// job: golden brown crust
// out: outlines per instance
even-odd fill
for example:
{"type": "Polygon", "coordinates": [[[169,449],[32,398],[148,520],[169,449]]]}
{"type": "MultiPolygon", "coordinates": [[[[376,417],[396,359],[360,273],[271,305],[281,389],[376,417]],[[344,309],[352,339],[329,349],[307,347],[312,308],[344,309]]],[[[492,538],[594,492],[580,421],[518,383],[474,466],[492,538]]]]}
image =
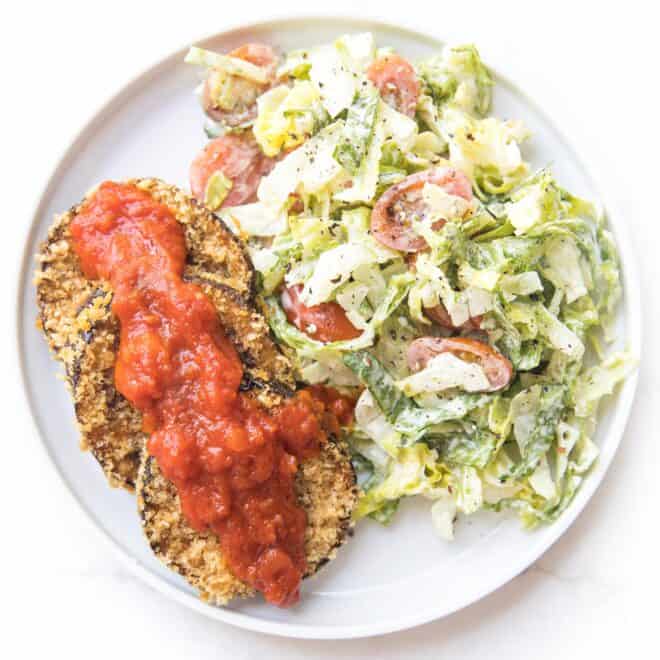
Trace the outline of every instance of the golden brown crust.
{"type": "Polygon", "coordinates": [[[308,520],[305,545],[308,564],[307,576],[315,574],[320,568],[335,557],[338,549],[352,533],[353,524],[352,513],[358,499],[358,490],[355,473],[352,466],[346,442],[330,439],[323,447],[319,456],[301,463],[296,478],[296,490],[300,504],[306,511],[308,520]]]}
{"type": "Polygon", "coordinates": [[[70,232],[70,224],[77,211],[77,206],[56,217],[48,233],[48,238],[41,246],[36,258],[39,266],[35,274],[35,281],[39,314],[38,322],[46,337],[50,348],[55,356],[60,359],[60,351],[66,347],[71,336],[76,333],[75,323],[78,311],[82,308],[97,287],[94,283],[85,278],[80,269],[78,258],[73,249],[70,232]]]}
{"type": "MultiPolygon", "coordinates": [[[[222,605],[234,598],[254,595],[254,591],[232,575],[223,557],[217,537],[211,533],[200,534],[191,529],[183,517],[175,487],[160,474],[156,461],[145,453],[140,468],[137,487],[138,507],[146,537],[155,554],[169,567],[181,575],[198,590],[202,599],[216,605],[222,605]]],[[[338,549],[348,537],[352,528],[351,514],[357,500],[357,486],[346,448],[343,444],[330,441],[325,444],[319,456],[302,464],[296,479],[296,490],[301,506],[306,510],[308,521],[305,540],[308,569],[306,577],[312,575],[335,556],[338,549]]]]}
{"type": "Polygon", "coordinates": [[[111,486],[133,490],[145,437],[142,431],[142,417],[114,387],[114,367],[119,338],[119,325],[111,310],[112,293],[107,288],[99,288],[78,314],[78,334],[69,341],[68,348],[70,355],[65,362],[72,392],[79,431],[81,449],[90,450],[102,468],[111,486]]]}
{"type": "Polygon", "coordinates": [[[254,595],[254,591],[233,576],[222,555],[218,539],[213,533],[199,533],[191,529],[184,519],[180,507],[179,497],[174,486],[162,476],[155,460],[146,453],[138,474],[137,491],[138,509],[146,538],[155,555],[168,567],[181,575],[198,590],[201,598],[214,604],[223,604],[235,597],[245,597],[254,595]]]}
{"type": "Polygon", "coordinates": [[[170,208],[178,221],[184,225],[188,255],[186,273],[191,277],[201,275],[216,284],[227,286],[238,292],[246,299],[252,301],[255,294],[255,272],[242,244],[218,217],[179,188],[165,183],[158,179],[145,178],[130,181],[149,193],[156,199],[170,208]]]}
{"type": "MultiPolygon", "coordinates": [[[[149,192],[156,199],[167,205],[184,228],[188,253],[187,275],[193,276],[201,274],[214,283],[229,286],[252,302],[255,290],[255,272],[241,243],[216,216],[178,188],[157,179],[144,178],[128,181],[149,192]]],[[[84,277],[72,244],[70,225],[81,204],[56,217],[49,231],[47,240],[42,244],[36,258],[39,265],[35,275],[40,324],[56,357],[77,331],[74,319],[98,285],[84,277]]]]}

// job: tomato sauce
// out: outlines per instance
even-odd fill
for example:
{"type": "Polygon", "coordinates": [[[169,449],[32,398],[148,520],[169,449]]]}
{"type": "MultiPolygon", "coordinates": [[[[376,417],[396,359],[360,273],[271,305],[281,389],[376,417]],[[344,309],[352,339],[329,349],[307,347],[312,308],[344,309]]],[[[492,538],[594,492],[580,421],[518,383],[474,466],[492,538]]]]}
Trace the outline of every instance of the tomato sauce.
{"type": "Polygon", "coordinates": [[[239,388],[244,370],[238,354],[223,331],[215,307],[198,286],[182,280],[186,254],[184,231],[169,209],[132,184],[104,183],[86,200],[71,225],[74,246],[86,277],[109,280],[114,290],[113,311],[120,320],[120,342],[115,369],[115,386],[143,415],[143,430],[149,434],[147,450],[156,458],[163,474],[177,487],[184,515],[194,530],[213,530],[219,537],[223,553],[235,576],[263,593],[268,602],[289,607],[298,600],[300,581],[307,568],[304,543],[307,516],[297,502],[293,484],[299,461],[316,455],[328,432],[337,432],[339,424],[349,421],[352,410],[350,402],[336,392],[316,387],[301,392],[270,414],[239,388]]]}

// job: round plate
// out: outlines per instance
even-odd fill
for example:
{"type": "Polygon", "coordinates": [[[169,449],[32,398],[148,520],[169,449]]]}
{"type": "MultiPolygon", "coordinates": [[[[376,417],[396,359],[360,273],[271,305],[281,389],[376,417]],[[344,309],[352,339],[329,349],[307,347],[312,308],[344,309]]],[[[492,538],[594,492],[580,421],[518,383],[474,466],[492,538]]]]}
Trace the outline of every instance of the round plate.
{"type": "MultiPolygon", "coordinates": [[[[210,617],[249,629],[288,636],[316,638],[358,637],[399,630],[448,615],[486,595],[514,577],[536,560],[572,523],[600,483],[620,441],[636,385],[635,375],[603,409],[596,439],[603,454],[570,508],[555,524],[530,533],[521,530],[519,523],[510,516],[484,513],[458,522],[454,543],[443,542],[434,535],[429,516],[429,502],[420,498],[405,502],[394,523],[386,529],[368,520],[359,523],[354,537],[318,576],[305,582],[300,605],[292,610],[279,610],[256,599],[217,609],[200,602],[184,580],[158,563],[143,539],[132,495],[109,488],[92,456],[79,452],[71,402],[35,323],[35,293],[32,283],[33,257],[55,213],[68,208],[99,180],[155,176],[187,188],[188,163],[205,143],[202,113],[193,94],[199,75],[195,67],[183,64],[184,49],[168,57],[129,84],[99,111],[68,149],[44,191],[27,236],[18,291],[18,344],[28,402],[45,448],[69,490],[135,573],[163,593],[210,617]]],[[[432,37],[375,22],[313,18],[262,23],[216,35],[200,45],[225,52],[247,41],[263,41],[285,49],[327,42],[345,32],[372,31],[380,45],[389,45],[412,59],[440,51],[444,43],[432,37]]],[[[582,163],[544,114],[518,89],[497,73],[493,114],[522,119],[535,135],[525,154],[535,167],[551,163],[560,182],[571,191],[589,198],[602,200],[582,163]]],[[[620,309],[619,334],[637,355],[642,342],[637,282],[621,216],[612,213],[612,222],[622,259],[626,295],[620,309]]]]}

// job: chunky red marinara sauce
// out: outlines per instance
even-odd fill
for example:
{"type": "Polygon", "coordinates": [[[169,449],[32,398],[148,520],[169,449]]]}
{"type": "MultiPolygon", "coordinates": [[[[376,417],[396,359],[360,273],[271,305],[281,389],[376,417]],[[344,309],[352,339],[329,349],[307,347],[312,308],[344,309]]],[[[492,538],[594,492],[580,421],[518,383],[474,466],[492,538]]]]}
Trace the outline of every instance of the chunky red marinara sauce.
{"type": "Polygon", "coordinates": [[[306,515],[297,502],[293,486],[298,460],[316,456],[327,431],[333,432],[351,416],[351,403],[334,392],[317,387],[300,392],[271,415],[239,389],[243,373],[241,361],[223,331],[214,306],[199,287],[182,280],[186,251],[183,229],[168,208],[134,185],[105,182],[86,200],[70,227],[74,244],[86,277],[109,280],[114,290],[113,309],[121,324],[120,342],[115,369],[115,386],[143,415],[143,428],[150,435],[147,446],[165,476],[177,486],[184,515],[195,530],[212,529],[219,537],[223,553],[236,577],[264,593],[266,600],[284,607],[297,602],[301,578],[307,569],[304,545],[306,515]]]}

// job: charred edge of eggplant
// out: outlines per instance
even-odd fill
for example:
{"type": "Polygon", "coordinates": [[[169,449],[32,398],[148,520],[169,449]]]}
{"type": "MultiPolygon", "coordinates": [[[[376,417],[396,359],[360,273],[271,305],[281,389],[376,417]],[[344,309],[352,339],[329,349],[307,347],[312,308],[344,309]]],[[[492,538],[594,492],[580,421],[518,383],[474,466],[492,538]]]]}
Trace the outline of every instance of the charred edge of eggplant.
{"type": "MultiPolygon", "coordinates": [[[[167,549],[162,547],[160,543],[154,541],[153,536],[149,531],[149,522],[147,519],[147,513],[158,507],[151,502],[150,498],[146,493],[154,479],[154,475],[151,467],[158,462],[148,453],[145,447],[140,460],[139,474],[141,473],[139,478],[141,487],[138,489],[136,483],[136,493],[138,500],[138,510],[143,534],[150,548],[156,557],[166,566],[186,579],[188,579],[190,571],[175,559],[167,556],[167,549]]],[[[165,479],[162,473],[160,478],[165,479]]],[[[192,586],[197,589],[194,583],[192,586]]]]}
{"type": "MultiPolygon", "coordinates": [[[[190,196],[193,205],[204,212],[210,214],[213,220],[219,224],[223,229],[231,242],[240,250],[248,267],[250,279],[247,288],[247,300],[253,303],[257,292],[257,278],[255,269],[244,242],[232,232],[222,218],[208,209],[208,208],[192,196],[190,196]]],[[[190,257],[190,252],[188,252],[187,260],[190,257]]]]}
{"type": "MultiPolygon", "coordinates": [[[[108,322],[109,317],[98,319],[88,330],[80,331],[77,336],[81,343],[67,345],[74,350],[75,356],[70,365],[66,365],[66,374],[73,391],[76,417],[80,417],[79,405],[76,401],[75,396],[83,366],[82,365],[86,350],[94,340],[95,332],[100,324],[108,322]]],[[[90,452],[103,471],[108,477],[112,476],[118,484],[131,491],[135,491],[136,481],[127,476],[113,471],[108,472],[108,466],[94,448],[90,448],[90,452]]],[[[108,411],[114,410],[123,398],[114,386],[114,379],[112,374],[106,374],[103,379],[108,411]]],[[[76,316],[80,315],[83,311],[93,304],[95,300],[108,294],[107,290],[100,287],[94,290],[78,310],[76,316]]],[[[140,451],[135,451],[126,455],[124,459],[131,460],[135,465],[136,474],[140,460],[140,451]]],[[[115,333],[114,350],[118,350],[119,340],[119,333],[115,333]]],[[[104,308],[109,312],[112,300],[112,295],[104,308]]]]}
{"type": "Polygon", "coordinates": [[[76,317],[91,305],[97,298],[102,297],[108,294],[107,290],[101,287],[99,287],[92,292],[85,302],[81,304],[75,313],[76,317]]]}
{"type": "MultiPolygon", "coordinates": [[[[52,225],[49,229],[46,239],[39,244],[39,253],[50,251],[51,244],[61,239],[61,234],[68,225],[68,224],[58,224],[56,232],[52,235],[51,234],[53,229],[52,225]]],[[[77,203],[68,208],[70,209],[61,215],[70,215],[73,217],[78,213],[79,203],[77,203]]],[[[42,272],[46,271],[51,263],[47,262],[41,262],[41,268],[42,272]]]]}
{"type": "Polygon", "coordinates": [[[70,364],[65,364],[65,369],[66,377],[70,385],[73,392],[75,392],[79,382],[80,376],[80,370],[81,352],[77,352],[75,356],[70,364]]]}
{"type": "MultiPolygon", "coordinates": [[[[76,337],[82,341],[82,347],[77,353],[70,365],[65,365],[66,373],[68,379],[74,391],[77,387],[79,381],[81,368],[81,362],[83,355],[84,347],[90,345],[94,337],[94,331],[99,321],[91,326],[89,330],[80,331],[76,337]]],[[[96,299],[107,295],[108,291],[100,287],[93,291],[87,299],[79,308],[76,313],[76,318],[86,309],[92,305],[96,299]]],[[[66,346],[75,350],[76,345],[70,343],[66,346]]],[[[107,308],[109,309],[112,302],[112,295],[108,303],[107,308]]],[[[118,344],[118,336],[115,343],[118,344]]]]}
{"type": "Polygon", "coordinates": [[[240,250],[245,259],[245,261],[248,266],[250,278],[247,289],[247,299],[253,304],[257,294],[257,274],[244,242],[235,235],[218,215],[211,213],[215,221],[221,225],[230,237],[230,239],[240,250]]]}
{"type": "MultiPolygon", "coordinates": [[[[38,312],[38,319],[44,334],[48,340],[49,345],[55,356],[60,351],[51,346],[46,320],[46,304],[42,297],[41,287],[37,286],[36,296],[38,312]]],[[[51,237],[51,229],[49,228],[47,238],[39,244],[38,254],[42,255],[50,253],[50,248],[52,244],[61,238],[61,233],[63,230],[63,225],[58,225],[56,234],[51,237]]],[[[52,262],[42,261],[39,265],[39,269],[43,274],[47,271],[52,262]]],[[[73,215],[77,212],[77,205],[73,205],[68,212],[73,215]]]]}
{"type": "MultiPolygon", "coordinates": [[[[138,503],[138,509],[141,522],[141,526],[145,537],[151,549],[159,559],[163,554],[160,544],[155,542],[152,535],[148,530],[147,511],[153,508],[153,506],[148,495],[146,494],[154,478],[152,469],[155,459],[147,453],[146,447],[144,448],[140,460],[139,475],[140,487],[137,491],[138,503]]],[[[182,569],[175,561],[172,560],[165,563],[186,577],[182,569]]]]}
{"type": "MultiPolygon", "coordinates": [[[[136,479],[121,473],[118,470],[112,469],[114,464],[106,461],[104,456],[95,446],[90,446],[89,451],[100,466],[107,478],[113,478],[116,483],[129,490],[134,492],[136,485],[136,479]]],[[[124,398],[114,386],[114,374],[104,375],[104,381],[103,390],[106,395],[107,411],[111,412],[116,410],[119,404],[124,398]]],[[[137,474],[139,468],[141,455],[141,450],[137,449],[124,455],[121,460],[130,460],[135,466],[134,474],[137,474]]],[[[82,415],[78,402],[76,402],[74,396],[74,410],[78,420],[82,415]]]]}
{"type": "Polygon", "coordinates": [[[196,275],[188,275],[184,273],[183,278],[185,282],[201,285],[205,285],[222,291],[227,294],[230,299],[245,310],[254,311],[254,308],[249,298],[227,284],[219,282],[196,275]]]}
{"type": "MultiPolygon", "coordinates": [[[[90,449],[90,453],[99,465],[106,479],[111,487],[118,487],[131,493],[135,493],[137,484],[137,480],[124,475],[119,475],[115,472],[108,472],[106,467],[108,467],[94,451],[90,449]],[[114,481],[115,482],[110,482],[110,474],[114,481]]],[[[135,473],[139,469],[140,459],[140,452],[132,452],[126,455],[125,459],[129,459],[135,463],[135,473]]]]}
{"type": "MultiPolygon", "coordinates": [[[[65,228],[69,226],[70,222],[65,224],[60,224],[57,226],[57,230],[54,235],[51,235],[52,227],[49,230],[46,239],[39,244],[39,253],[49,252],[52,244],[62,239],[62,233],[64,232],[65,228]]],[[[77,214],[80,207],[80,203],[76,203],[69,208],[65,213],[61,214],[58,218],[64,215],[70,215],[72,220],[77,214]]],[[[44,272],[49,268],[51,262],[41,262],[41,271],[44,272]]]]}
{"type": "MultiPolygon", "coordinates": [[[[333,551],[337,550],[343,546],[347,539],[353,537],[354,533],[355,522],[352,517],[353,509],[352,507],[348,514],[341,519],[338,524],[337,540],[334,545],[330,550],[327,556],[318,561],[314,568],[314,572],[304,577],[310,577],[318,573],[319,570],[329,562],[333,551]]],[[[359,495],[357,481],[357,476],[350,458],[350,453],[345,442],[340,441],[333,435],[329,435],[328,442],[332,443],[340,453],[348,466],[351,482],[350,490],[354,496],[356,502],[359,495]]]]}
{"type": "Polygon", "coordinates": [[[141,489],[138,509],[143,526],[146,524],[146,511],[149,505],[148,501],[144,498],[144,492],[150,485],[153,480],[154,476],[151,468],[153,457],[147,453],[146,446],[143,450],[143,454],[141,457],[141,462],[144,466],[140,468],[142,473],[140,476],[141,484],[142,488],[141,489]]]}
{"type": "Polygon", "coordinates": [[[253,390],[254,389],[268,390],[284,398],[291,398],[296,392],[280,381],[275,379],[268,381],[252,376],[248,371],[244,371],[243,377],[240,384],[239,389],[244,392],[253,390]]]}

